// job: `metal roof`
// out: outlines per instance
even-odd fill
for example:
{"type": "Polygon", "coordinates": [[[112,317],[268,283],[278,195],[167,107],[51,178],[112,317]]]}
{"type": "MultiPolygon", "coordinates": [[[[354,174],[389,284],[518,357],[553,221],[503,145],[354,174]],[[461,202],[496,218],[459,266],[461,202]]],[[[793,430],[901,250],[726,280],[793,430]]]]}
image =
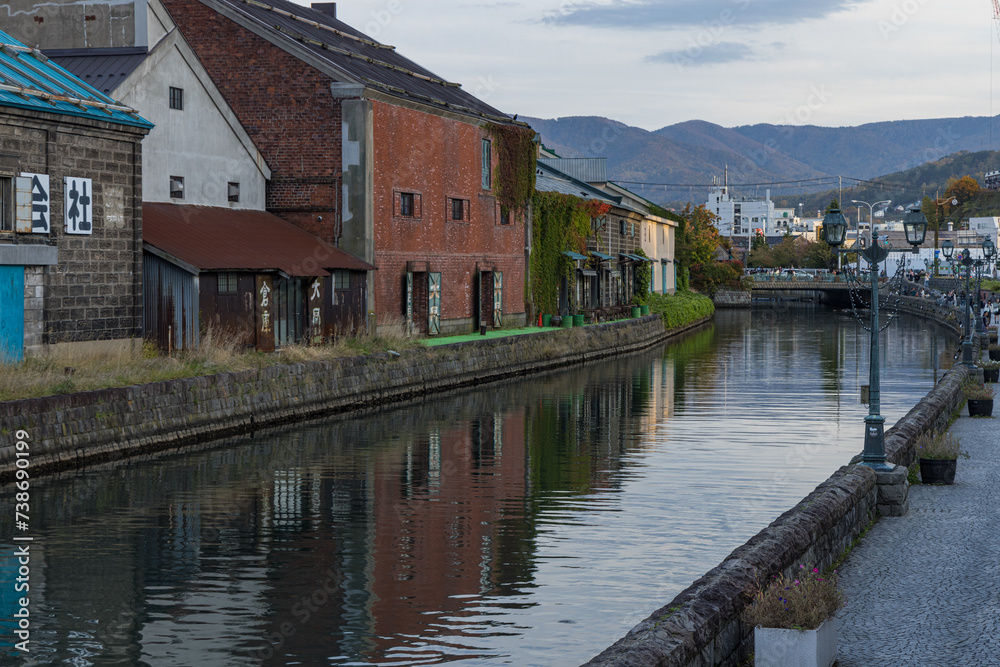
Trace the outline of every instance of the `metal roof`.
{"type": "Polygon", "coordinates": [[[542,192],[555,192],[583,198],[596,200],[615,205],[620,204],[621,198],[612,196],[600,189],[561,172],[557,168],[539,160],[536,169],[536,190],[542,192]]]}
{"type": "Polygon", "coordinates": [[[136,69],[148,55],[146,49],[142,47],[131,48],[46,50],[45,54],[53,62],[64,68],[89,85],[109,95],[136,69]]]}
{"type": "Polygon", "coordinates": [[[139,116],[135,110],[119,103],[110,97],[81,81],[38,51],[25,46],[0,30],[0,106],[12,107],[35,111],[80,117],[151,129],[153,125],[139,116]]]}
{"type": "Polygon", "coordinates": [[[143,203],[143,241],[150,246],[200,270],[280,271],[291,276],[326,276],[331,269],[370,270],[376,268],[284,220],[264,211],[236,210],[226,208],[162,203],[143,203]]]}
{"type": "Polygon", "coordinates": [[[562,254],[574,260],[586,260],[587,258],[586,256],[576,252],[572,251],[563,251],[562,254]]]}
{"type": "Polygon", "coordinates": [[[538,162],[549,165],[570,176],[588,183],[607,183],[607,157],[597,157],[595,158],[539,158],[538,162]]]}
{"type": "Polygon", "coordinates": [[[341,76],[395,97],[421,102],[434,107],[499,122],[513,122],[510,117],[463,90],[459,84],[447,81],[396,52],[395,47],[382,44],[327,13],[282,0],[271,0],[265,3],[258,0],[204,0],[206,4],[228,16],[240,17],[242,23],[295,55],[289,45],[307,49],[313,57],[326,63],[341,76]]]}

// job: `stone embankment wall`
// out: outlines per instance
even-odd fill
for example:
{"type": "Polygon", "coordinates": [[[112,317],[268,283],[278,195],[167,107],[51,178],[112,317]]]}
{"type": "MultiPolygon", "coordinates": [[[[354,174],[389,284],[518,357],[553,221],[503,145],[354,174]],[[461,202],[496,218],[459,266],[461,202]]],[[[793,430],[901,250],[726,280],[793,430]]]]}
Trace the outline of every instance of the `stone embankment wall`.
{"type": "MultiPolygon", "coordinates": [[[[753,649],[753,631],[739,619],[748,601],[744,594],[754,583],[758,575],[767,580],[780,573],[790,575],[803,563],[825,568],[833,564],[877,516],[878,490],[875,473],[865,466],[843,466],[802,501],[732,553],[724,561],[638,625],[622,639],[587,663],[587,667],[673,667],[712,667],[745,663],[753,649]]],[[[911,411],[884,434],[888,462],[908,466],[914,459],[913,441],[923,432],[943,429],[963,400],[960,388],[969,371],[957,364],[911,411]]],[[[954,309],[937,307],[915,298],[902,298],[899,304],[900,310],[921,314],[956,331],[954,309]]]]}
{"type": "Polygon", "coordinates": [[[752,294],[750,290],[727,290],[719,289],[713,298],[713,302],[716,308],[747,308],[751,307],[751,296],[752,294]]]}
{"type": "MultiPolygon", "coordinates": [[[[638,351],[707,322],[710,317],[667,332],[660,317],[653,315],[641,318],[553,332],[496,338],[441,347],[403,351],[402,355],[385,354],[271,367],[265,369],[0,403],[0,433],[10,433],[23,429],[30,435],[32,475],[183,445],[201,440],[249,432],[266,425],[294,421],[310,416],[367,407],[441,391],[638,351]]],[[[15,470],[13,444],[0,448],[0,482],[9,481],[15,470]]]]}

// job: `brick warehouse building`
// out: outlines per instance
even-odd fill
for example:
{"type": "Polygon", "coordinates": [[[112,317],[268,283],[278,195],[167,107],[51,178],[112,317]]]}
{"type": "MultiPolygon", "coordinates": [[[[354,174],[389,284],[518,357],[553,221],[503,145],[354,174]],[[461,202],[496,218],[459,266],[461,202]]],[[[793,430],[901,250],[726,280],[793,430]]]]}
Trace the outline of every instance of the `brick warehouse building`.
{"type": "Polygon", "coordinates": [[[514,125],[510,118],[466,92],[335,19],[335,3],[322,3],[311,9],[280,0],[265,4],[250,0],[165,0],[164,4],[271,167],[266,209],[378,267],[369,274],[369,305],[380,327],[408,324],[417,333],[470,331],[480,325],[515,324],[525,321],[526,222],[522,216],[502,217],[493,190],[498,160],[489,129],[490,124],[514,125]]]}
{"type": "Polygon", "coordinates": [[[130,343],[141,337],[141,141],[152,126],[147,121],[49,62],[41,53],[0,32],[3,48],[0,54],[0,267],[0,361],[21,360],[25,351],[40,351],[49,346],[93,347],[130,343]]]}

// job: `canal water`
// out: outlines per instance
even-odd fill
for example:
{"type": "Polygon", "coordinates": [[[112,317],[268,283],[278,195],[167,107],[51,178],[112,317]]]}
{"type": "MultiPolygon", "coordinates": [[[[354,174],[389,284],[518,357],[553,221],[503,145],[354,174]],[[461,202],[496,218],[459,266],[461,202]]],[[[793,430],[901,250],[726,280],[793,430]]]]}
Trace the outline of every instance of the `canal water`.
{"type": "MultiPolygon", "coordinates": [[[[849,315],[808,307],[718,313],[714,324],[660,349],[579,368],[446,395],[383,410],[321,421],[33,481],[30,593],[31,664],[227,666],[264,665],[580,664],[608,646],[790,507],[862,448],[860,389],[867,381],[868,338],[849,315]]],[[[936,327],[902,315],[882,336],[882,412],[890,426],[930,389],[952,359],[955,341],[936,327]]],[[[0,573],[1,664],[28,664],[11,649],[17,565],[8,541],[0,573]]],[[[0,541],[13,535],[13,490],[6,488],[0,500],[0,541]]]]}

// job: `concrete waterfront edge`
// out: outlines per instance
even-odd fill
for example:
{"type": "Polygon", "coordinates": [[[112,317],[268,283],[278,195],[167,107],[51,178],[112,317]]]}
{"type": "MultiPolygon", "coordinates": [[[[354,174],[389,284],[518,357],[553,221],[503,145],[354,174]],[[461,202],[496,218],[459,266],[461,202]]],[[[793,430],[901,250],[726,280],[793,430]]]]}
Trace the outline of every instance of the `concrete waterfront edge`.
{"type": "MultiPolygon", "coordinates": [[[[661,318],[653,315],[642,318],[594,325],[562,331],[537,333],[405,351],[398,357],[388,354],[277,366],[262,369],[0,403],[0,434],[28,430],[34,443],[32,458],[33,476],[232,435],[328,413],[345,412],[435,392],[573,365],[641,350],[709,322],[710,316],[669,331],[665,329],[661,318]]],[[[9,481],[15,470],[13,445],[0,448],[0,483],[9,481]]]]}
{"type": "MultiPolygon", "coordinates": [[[[744,594],[759,575],[766,578],[782,573],[790,576],[800,564],[811,563],[824,569],[838,560],[879,514],[879,488],[874,470],[853,464],[841,468],[804,499],[734,551],[717,566],[629,631],[627,635],[587,663],[584,667],[710,667],[739,664],[752,654],[753,631],[739,618],[748,601],[744,594]]],[[[884,435],[888,462],[906,467],[915,460],[914,442],[924,431],[944,429],[964,399],[960,388],[969,371],[958,362],[931,391],[884,435]]],[[[900,297],[899,310],[921,315],[958,333],[955,309],[935,306],[919,299],[900,297]]]]}

